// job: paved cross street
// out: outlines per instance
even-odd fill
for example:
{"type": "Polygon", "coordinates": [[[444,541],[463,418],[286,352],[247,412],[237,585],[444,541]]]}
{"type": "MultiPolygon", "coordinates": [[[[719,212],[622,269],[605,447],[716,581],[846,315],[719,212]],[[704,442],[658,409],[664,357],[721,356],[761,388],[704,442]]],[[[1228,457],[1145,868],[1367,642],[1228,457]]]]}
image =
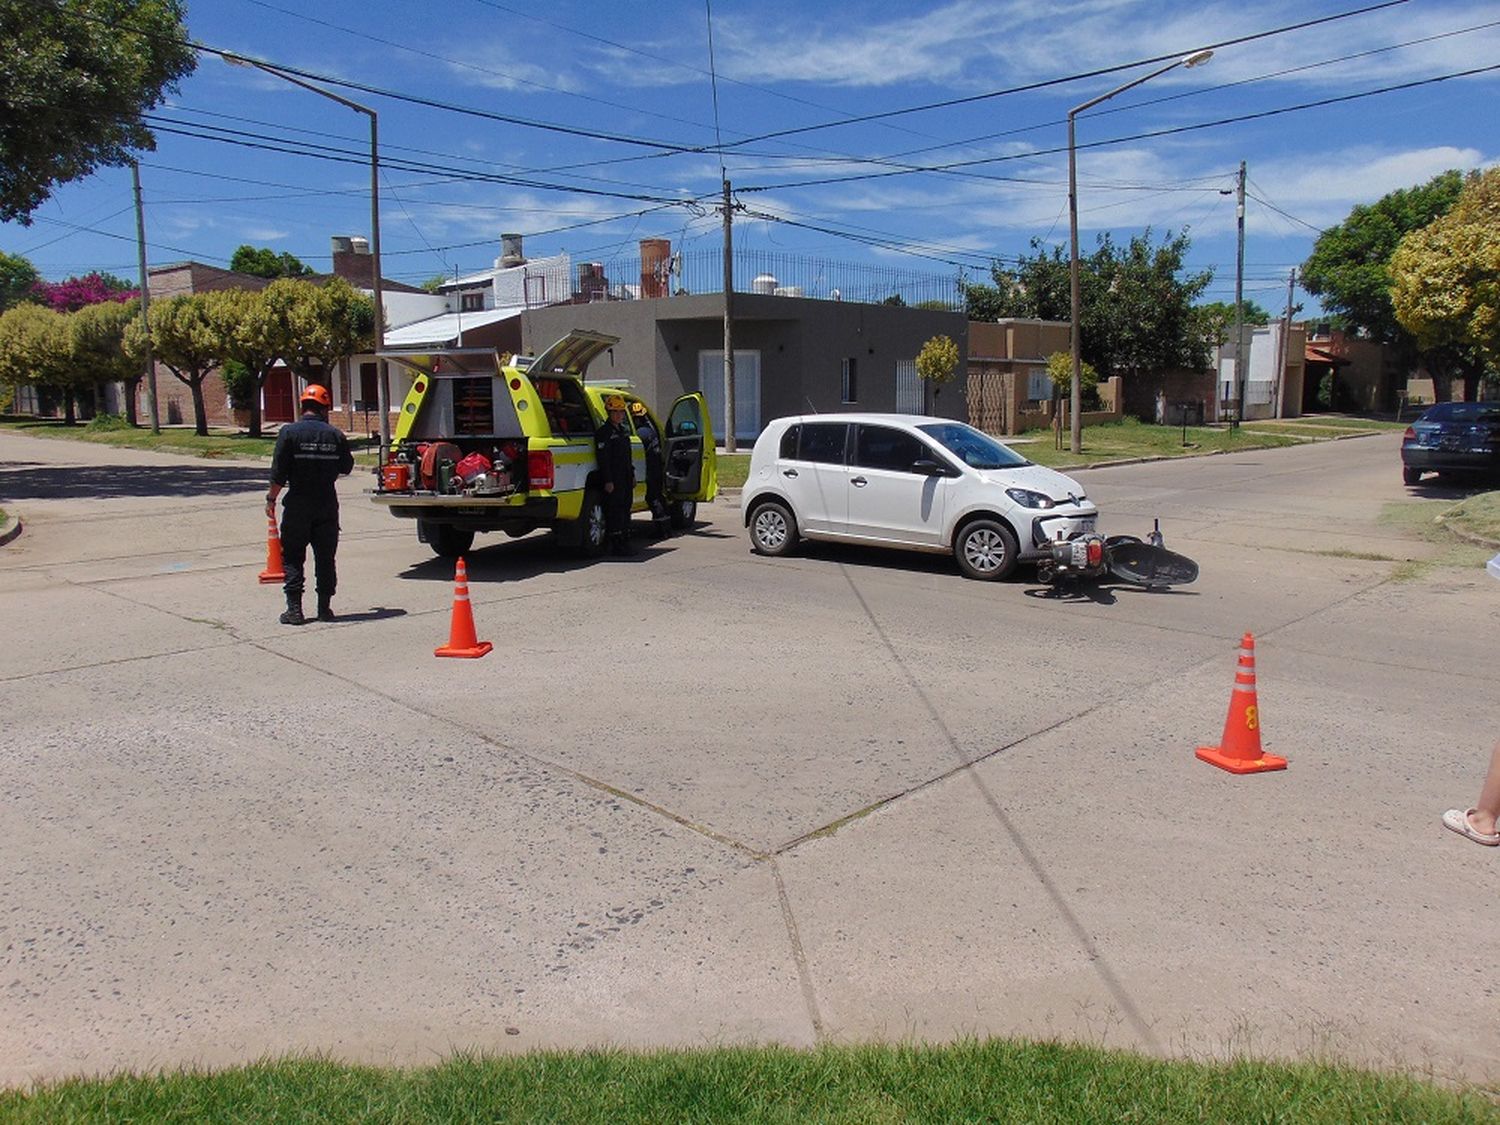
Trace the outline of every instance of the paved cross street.
{"type": "Polygon", "coordinates": [[[194,460],[0,434],[0,501],[27,526],[0,554],[0,839],[0,1083],[133,1066],[220,1065],[303,1050],[374,1062],[430,1062],[453,1051],[1013,1035],[1057,1037],[1192,1057],[1319,1054],[1493,1082],[1498,1078],[1496,856],[1442,831],[1439,812],[1471,801],[1497,733],[1494,662],[1500,588],[1480,567],[1393,578],[1398,562],[1437,550],[1379,519],[1386,505],[1413,502],[1399,483],[1397,435],[1078,473],[1110,532],[1144,533],[1159,516],[1168,545],[1200,562],[1200,582],[1166,594],[1108,586],[1061,597],[1021,574],[998,586],[962,579],[947,558],[815,546],[786,561],[753,556],[732,499],[702,507],[696,531],[590,564],[557,555],[544,538],[481,537],[467,564],[484,660],[435,660],[448,632],[454,571],[363,495],[369,473],[342,481],[339,623],[279,626],[280,588],[255,582],[265,560],[264,465],[194,460]],[[1219,739],[1242,633],[1254,632],[1264,748],[1291,760],[1286,772],[1235,778],[1194,759],[1194,746],[1219,739]]]}

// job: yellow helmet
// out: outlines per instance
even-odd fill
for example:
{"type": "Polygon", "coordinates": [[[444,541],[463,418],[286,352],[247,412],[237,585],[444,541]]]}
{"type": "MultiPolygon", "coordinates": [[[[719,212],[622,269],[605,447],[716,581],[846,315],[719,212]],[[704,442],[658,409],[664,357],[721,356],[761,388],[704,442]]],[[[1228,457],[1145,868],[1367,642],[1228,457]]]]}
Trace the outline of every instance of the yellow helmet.
{"type": "Polygon", "coordinates": [[[637,417],[644,417],[646,414],[646,408],[643,402],[637,401],[632,401],[629,405],[630,412],[637,417]]]}
{"type": "Polygon", "coordinates": [[[622,411],[626,409],[625,400],[621,395],[615,394],[605,395],[605,405],[607,410],[612,412],[617,410],[622,411]]]}

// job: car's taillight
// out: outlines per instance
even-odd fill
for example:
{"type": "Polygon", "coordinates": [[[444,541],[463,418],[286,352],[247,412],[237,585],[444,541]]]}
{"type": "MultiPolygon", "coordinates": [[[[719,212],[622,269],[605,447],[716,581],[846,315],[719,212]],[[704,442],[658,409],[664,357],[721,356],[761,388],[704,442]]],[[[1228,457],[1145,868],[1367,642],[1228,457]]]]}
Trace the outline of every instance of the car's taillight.
{"type": "Polygon", "coordinates": [[[1415,441],[1417,436],[1413,426],[1408,426],[1403,435],[1403,441],[1415,441]]]}
{"type": "Polygon", "coordinates": [[[530,489],[543,490],[552,490],[555,482],[553,458],[550,450],[528,451],[527,462],[530,489]]]}

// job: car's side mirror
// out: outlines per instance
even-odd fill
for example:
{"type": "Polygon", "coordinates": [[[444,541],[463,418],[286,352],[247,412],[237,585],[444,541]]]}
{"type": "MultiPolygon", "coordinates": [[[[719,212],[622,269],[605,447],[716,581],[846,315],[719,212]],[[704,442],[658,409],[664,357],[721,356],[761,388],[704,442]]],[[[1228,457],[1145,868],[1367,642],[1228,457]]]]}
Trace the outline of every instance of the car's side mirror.
{"type": "Polygon", "coordinates": [[[931,459],[924,458],[914,461],[911,468],[913,472],[928,476],[949,476],[954,475],[951,469],[931,459]]]}

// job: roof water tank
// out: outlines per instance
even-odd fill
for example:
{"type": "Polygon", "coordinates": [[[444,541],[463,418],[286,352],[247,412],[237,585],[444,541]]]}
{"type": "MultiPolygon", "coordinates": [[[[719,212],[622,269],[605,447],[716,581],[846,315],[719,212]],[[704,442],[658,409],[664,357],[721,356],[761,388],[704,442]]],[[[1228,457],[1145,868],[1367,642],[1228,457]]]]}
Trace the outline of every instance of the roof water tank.
{"type": "Polygon", "coordinates": [[[768,273],[763,273],[756,276],[751,282],[751,292],[764,295],[773,295],[777,289],[777,279],[768,273]]]}
{"type": "Polygon", "coordinates": [[[351,253],[353,248],[352,239],[348,236],[331,236],[331,249],[334,254],[345,253],[351,253]]]}
{"type": "Polygon", "coordinates": [[[366,255],[370,253],[370,247],[369,242],[366,238],[359,236],[350,237],[351,249],[353,253],[366,255]]]}
{"type": "Polygon", "coordinates": [[[523,236],[518,233],[502,233],[501,238],[502,254],[496,265],[500,268],[507,268],[523,264],[525,260],[523,249],[523,236]]]}

